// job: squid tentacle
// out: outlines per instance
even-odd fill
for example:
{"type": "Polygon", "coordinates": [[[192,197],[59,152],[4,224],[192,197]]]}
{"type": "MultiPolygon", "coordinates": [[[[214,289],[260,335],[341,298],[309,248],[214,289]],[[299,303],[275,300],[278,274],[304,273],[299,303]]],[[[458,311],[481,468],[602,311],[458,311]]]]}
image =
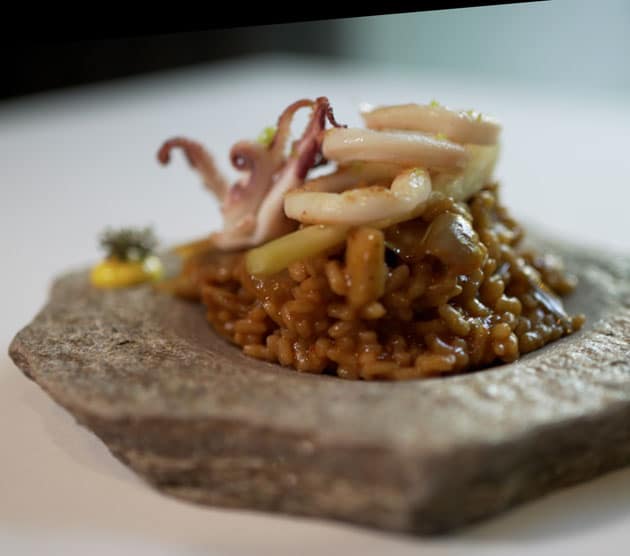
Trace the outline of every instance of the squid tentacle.
{"type": "Polygon", "coordinates": [[[236,249],[250,247],[279,236],[296,228],[298,223],[288,219],[284,213],[283,204],[285,193],[302,185],[309,170],[325,160],[322,154],[322,143],[327,120],[335,127],[343,127],[335,119],[327,97],[319,97],[315,101],[307,99],[298,100],[285,109],[278,119],[278,127],[272,143],[267,147],[253,141],[242,141],[234,145],[230,152],[230,159],[234,167],[243,173],[240,179],[230,187],[217,169],[212,158],[200,144],[188,139],[177,137],[165,142],[158,152],[158,158],[163,165],[169,162],[171,149],[181,147],[190,163],[202,176],[206,185],[220,200],[224,223],[223,230],[212,235],[213,242],[219,249],[236,249]],[[293,143],[291,152],[287,158],[284,153],[294,114],[303,107],[312,107],[312,112],[307,125],[300,138],[293,143]]]}
{"type": "Polygon", "coordinates": [[[227,180],[218,169],[212,157],[200,143],[183,137],[174,137],[164,142],[156,155],[161,164],[165,165],[169,163],[171,151],[175,148],[181,148],[183,151],[191,167],[199,172],[207,189],[211,191],[219,200],[223,200],[229,188],[227,180]]]}

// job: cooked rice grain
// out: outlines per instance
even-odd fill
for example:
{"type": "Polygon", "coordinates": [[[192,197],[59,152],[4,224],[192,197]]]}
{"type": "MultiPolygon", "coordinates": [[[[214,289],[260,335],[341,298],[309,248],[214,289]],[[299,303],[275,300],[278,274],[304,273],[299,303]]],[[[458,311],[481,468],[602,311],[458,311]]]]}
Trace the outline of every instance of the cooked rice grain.
{"type": "Polygon", "coordinates": [[[194,296],[206,305],[208,320],[217,331],[242,347],[246,355],[312,373],[334,373],[345,379],[412,379],[457,373],[485,367],[496,362],[509,362],[581,327],[585,317],[559,314],[544,303],[545,296],[567,294],[577,285],[574,277],[567,275],[557,257],[518,249],[524,233],[497,200],[497,185],[488,185],[467,203],[457,203],[443,197],[431,200],[421,218],[381,231],[363,227],[350,232],[346,248],[296,263],[274,277],[258,278],[246,274],[242,253],[213,253],[188,260],[181,275],[182,295],[194,296]],[[422,236],[434,220],[446,212],[472,223],[474,230],[473,266],[455,266],[423,251],[422,236]]]}

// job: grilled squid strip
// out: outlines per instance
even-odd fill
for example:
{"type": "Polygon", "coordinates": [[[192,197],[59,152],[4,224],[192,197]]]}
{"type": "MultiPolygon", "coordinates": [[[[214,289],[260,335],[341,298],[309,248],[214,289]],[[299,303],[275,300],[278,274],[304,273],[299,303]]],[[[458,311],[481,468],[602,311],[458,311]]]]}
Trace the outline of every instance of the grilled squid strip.
{"type": "Polygon", "coordinates": [[[490,181],[499,155],[499,145],[486,146],[474,145],[466,145],[466,149],[469,155],[469,162],[464,169],[453,173],[441,173],[434,177],[432,184],[433,190],[451,197],[456,201],[465,201],[481,190],[484,185],[490,181]]]}
{"type": "MultiPolygon", "coordinates": [[[[281,271],[293,262],[314,256],[345,241],[351,226],[342,224],[308,226],[249,251],[245,260],[248,272],[258,275],[268,275],[281,271]]],[[[457,201],[465,201],[481,189],[490,180],[498,154],[498,146],[469,146],[465,147],[472,161],[466,169],[445,176],[437,175],[432,182],[433,195],[440,194],[453,197],[457,201]]],[[[425,205],[421,203],[416,210],[396,218],[384,219],[369,223],[372,228],[382,229],[420,216],[425,205]]]]}
{"type": "Polygon", "coordinates": [[[358,161],[388,162],[408,166],[417,166],[429,169],[454,169],[462,168],[467,161],[467,154],[464,148],[459,144],[422,133],[410,132],[375,131],[370,129],[352,128],[333,128],[326,132],[323,139],[322,150],[325,158],[342,163],[358,161]]]}
{"type": "Polygon", "coordinates": [[[349,189],[382,182],[389,182],[405,168],[401,165],[390,163],[368,162],[354,162],[339,167],[335,172],[328,174],[306,181],[299,190],[304,191],[338,193],[345,191],[349,189]]]}
{"type": "Polygon", "coordinates": [[[428,199],[431,192],[431,179],[427,170],[416,168],[403,171],[393,181],[389,189],[380,186],[349,190],[342,193],[335,193],[294,191],[287,194],[284,201],[285,214],[290,218],[308,224],[342,224],[354,226],[371,223],[379,220],[400,218],[413,212],[428,199]]]}
{"type": "Polygon", "coordinates": [[[452,110],[438,104],[422,105],[414,104],[364,108],[361,114],[367,127],[376,130],[403,130],[418,131],[443,135],[453,141],[460,143],[487,145],[496,144],[501,128],[498,123],[493,119],[473,111],[458,111],[452,110]]]}

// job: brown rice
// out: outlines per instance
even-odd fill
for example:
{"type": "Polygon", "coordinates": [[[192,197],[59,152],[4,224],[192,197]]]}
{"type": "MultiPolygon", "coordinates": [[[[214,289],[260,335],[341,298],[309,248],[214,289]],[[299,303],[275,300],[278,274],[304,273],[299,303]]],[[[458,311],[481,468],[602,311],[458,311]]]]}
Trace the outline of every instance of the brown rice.
{"type": "Polygon", "coordinates": [[[215,252],[188,259],[176,285],[176,293],[200,300],[207,308],[207,316],[214,329],[241,348],[247,355],[310,373],[334,373],[346,379],[407,379],[459,373],[518,358],[582,327],[584,316],[567,316],[555,296],[569,293],[575,286],[575,279],[565,273],[558,259],[521,249],[522,230],[498,202],[496,185],[490,184],[465,203],[457,203],[446,197],[434,197],[421,217],[382,231],[363,226],[350,232],[346,243],[315,258],[294,263],[288,269],[271,277],[259,278],[246,273],[243,254],[215,252]],[[440,228],[455,226],[472,226],[473,234],[458,243],[445,244],[440,228]]]}

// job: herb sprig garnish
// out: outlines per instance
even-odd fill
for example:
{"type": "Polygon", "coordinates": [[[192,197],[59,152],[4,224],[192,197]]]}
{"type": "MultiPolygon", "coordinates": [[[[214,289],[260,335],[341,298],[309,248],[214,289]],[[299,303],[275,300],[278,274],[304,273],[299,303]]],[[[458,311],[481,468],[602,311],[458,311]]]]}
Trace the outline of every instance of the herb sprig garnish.
{"type": "Polygon", "coordinates": [[[152,255],[158,243],[152,228],[146,227],[141,229],[137,228],[126,227],[115,230],[110,228],[106,229],[100,236],[100,245],[106,252],[108,258],[116,258],[122,261],[141,261],[152,255]]]}

